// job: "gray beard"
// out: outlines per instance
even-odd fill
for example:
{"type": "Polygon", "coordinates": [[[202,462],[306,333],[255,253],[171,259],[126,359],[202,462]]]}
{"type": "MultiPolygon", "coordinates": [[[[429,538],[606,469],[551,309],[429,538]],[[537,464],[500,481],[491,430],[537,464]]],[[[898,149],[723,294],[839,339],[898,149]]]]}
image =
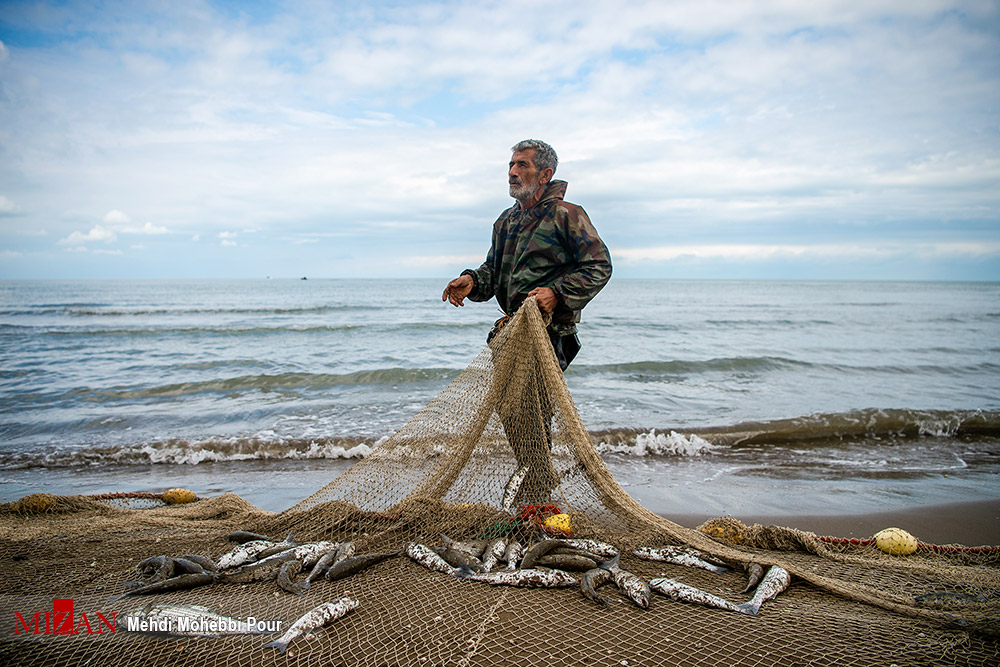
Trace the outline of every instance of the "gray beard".
{"type": "Polygon", "coordinates": [[[515,184],[510,184],[509,189],[510,196],[520,202],[526,201],[530,199],[534,196],[541,186],[541,183],[533,187],[523,183],[519,185],[515,184]]]}

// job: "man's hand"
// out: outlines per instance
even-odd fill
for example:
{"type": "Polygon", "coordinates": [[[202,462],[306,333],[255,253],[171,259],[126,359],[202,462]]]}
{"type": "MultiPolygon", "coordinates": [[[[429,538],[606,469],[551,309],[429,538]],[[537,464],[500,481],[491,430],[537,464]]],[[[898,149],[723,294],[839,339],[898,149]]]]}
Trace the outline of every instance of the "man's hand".
{"type": "Polygon", "coordinates": [[[464,300],[469,294],[474,286],[473,278],[469,274],[465,274],[448,283],[442,295],[442,301],[450,301],[455,307],[464,306],[464,300]]]}
{"type": "Polygon", "coordinates": [[[544,313],[552,312],[558,303],[558,298],[554,290],[548,287],[538,287],[529,292],[528,296],[535,296],[540,311],[544,313]]]}

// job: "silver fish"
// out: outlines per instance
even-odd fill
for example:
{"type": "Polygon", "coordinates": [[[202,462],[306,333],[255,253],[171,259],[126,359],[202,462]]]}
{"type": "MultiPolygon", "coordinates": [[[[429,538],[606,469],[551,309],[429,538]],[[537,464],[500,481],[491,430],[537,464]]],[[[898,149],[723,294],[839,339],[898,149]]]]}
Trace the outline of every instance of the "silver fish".
{"type": "Polygon", "coordinates": [[[274,546],[275,543],[271,541],[254,540],[249,542],[242,543],[230,551],[219,556],[215,561],[220,571],[242,566],[241,565],[257,560],[259,554],[274,546]]]}
{"type": "Polygon", "coordinates": [[[399,552],[386,552],[384,553],[375,553],[352,557],[334,564],[325,574],[326,579],[333,581],[354,574],[385,560],[399,555],[399,552]]]}
{"type": "Polygon", "coordinates": [[[745,588],[739,592],[745,594],[754,588],[760,581],[764,575],[764,571],[761,564],[754,562],[749,562],[746,567],[748,576],[748,582],[745,588]]]}
{"type": "Polygon", "coordinates": [[[709,562],[703,554],[695,550],[681,547],[664,546],[659,548],[641,547],[633,550],[633,555],[641,559],[659,562],[664,562],[703,569],[718,574],[726,572],[729,568],[709,562]]]}
{"type": "Polygon", "coordinates": [[[323,626],[336,620],[355,610],[360,606],[358,602],[348,597],[344,597],[332,602],[324,603],[311,610],[295,621],[291,627],[278,639],[267,644],[263,648],[276,648],[284,654],[288,646],[294,639],[310,631],[323,626]]]}
{"type": "Polygon", "coordinates": [[[677,601],[688,602],[745,614],[751,613],[737,605],[722,598],[694,587],[684,584],[673,579],[663,578],[651,579],[649,583],[651,590],[677,601]]]}
{"type": "Polygon", "coordinates": [[[303,544],[292,547],[257,561],[257,564],[265,564],[274,561],[299,560],[307,567],[311,567],[324,554],[331,551],[335,551],[340,543],[322,541],[320,542],[303,544]]]}
{"type": "Polygon", "coordinates": [[[301,571],[302,567],[301,561],[295,560],[289,560],[282,564],[277,577],[277,586],[282,590],[297,595],[303,595],[305,588],[300,584],[294,582],[294,577],[301,571]]]}
{"type": "Polygon", "coordinates": [[[435,571],[453,575],[459,571],[459,569],[449,564],[436,553],[428,547],[422,544],[416,543],[408,543],[404,548],[404,553],[411,559],[429,569],[435,571]]]}
{"type": "Polygon", "coordinates": [[[580,571],[585,572],[597,567],[598,563],[591,558],[578,554],[572,554],[562,553],[558,554],[550,553],[537,560],[537,565],[547,567],[570,571],[580,571]]]}
{"type": "Polygon", "coordinates": [[[517,497],[525,478],[530,470],[530,466],[525,465],[520,468],[512,474],[507,483],[502,497],[501,506],[502,510],[507,514],[511,514],[517,497]]]}
{"type": "Polygon", "coordinates": [[[574,549],[591,553],[606,559],[611,559],[620,554],[616,547],[607,543],[592,539],[574,538],[561,540],[564,546],[574,549]]]}
{"type": "Polygon", "coordinates": [[[791,580],[791,575],[787,570],[775,565],[770,568],[758,586],[752,598],[747,602],[738,605],[739,608],[749,614],[756,615],[764,602],[772,599],[788,587],[791,580]]]}
{"type": "Polygon", "coordinates": [[[218,572],[218,567],[214,561],[208,557],[197,554],[184,554],[181,558],[194,562],[201,566],[204,571],[209,572],[218,572]]]}
{"type": "Polygon", "coordinates": [[[203,606],[193,605],[155,605],[116,615],[115,621],[116,631],[137,632],[159,635],[189,637],[208,637],[215,638],[226,635],[260,634],[266,631],[263,628],[229,617],[218,614],[203,606]]]}
{"type": "Polygon", "coordinates": [[[540,558],[545,555],[550,551],[559,546],[562,540],[558,539],[545,539],[531,547],[524,555],[520,565],[521,569],[532,569],[540,558]]]}
{"type": "Polygon", "coordinates": [[[251,563],[215,574],[216,580],[221,583],[237,583],[241,584],[275,580],[284,564],[292,559],[290,553],[284,558],[271,557],[264,561],[251,563]]]}
{"type": "Polygon", "coordinates": [[[347,559],[355,555],[355,546],[353,542],[349,541],[340,544],[340,545],[336,551],[335,557],[333,563],[337,563],[347,559]]]}
{"type": "Polygon", "coordinates": [[[650,600],[650,586],[638,576],[618,567],[616,567],[610,570],[612,579],[619,590],[639,607],[644,609],[648,608],[650,600]]]}
{"type": "Polygon", "coordinates": [[[503,555],[502,560],[507,563],[505,570],[512,570],[516,569],[520,560],[523,550],[523,546],[515,540],[508,543],[503,555]]]}
{"type": "Polygon", "coordinates": [[[479,559],[473,556],[469,556],[467,552],[450,547],[437,547],[433,549],[438,555],[451,565],[458,568],[462,568],[477,572],[481,572],[485,571],[485,567],[479,559]]]}
{"type": "Polygon", "coordinates": [[[229,540],[240,544],[252,541],[269,541],[273,542],[275,540],[270,540],[267,536],[242,530],[232,531],[228,536],[229,540]]]}
{"type": "Polygon", "coordinates": [[[580,583],[573,575],[561,570],[523,569],[478,573],[470,573],[464,570],[458,570],[455,575],[459,578],[495,585],[506,585],[518,587],[542,587],[546,588],[575,587],[580,583]]]}
{"type": "Polygon", "coordinates": [[[494,569],[505,553],[507,545],[507,539],[500,537],[490,541],[484,550],[482,562],[484,570],[488,572],[494,569]]]}
{"type": "Polygon", "coordinates": [[[439,534],[442,539],[442,544],[447,548],[451,548],[463,552],[472,557],[477,559],[481,557],[486,545],[486,540],[476,540],[468,543],[454,540],[443,534],[439,534]]]}
{"type": "Polygon", "coordinates": [[[580,582],[581,592],[583,596],[591,600],[601,606],[606,608],[610,606],[609,600],[597,593],[597,588],[611,580],[612,574],[609,570],[601,567],[596,567],[586,572],[582,577],[580,582]]]}
{"type": "Polygon", "coordinates": [[[332,551],[328,552],[322,556],[320,558],[313,567],[302,584],[303,589],[308,590],[311,586],[312,581],[321,577],[328,571],[333,564],[339,552],[339,548],[337,551],[332,551]]]}
{"type": "Polygon", "coordinates": [[[285,539],[279,542],[273,543],[273,546],[257,554],[257,559],[263,559],[286,550],[299,545],[300,544],[292,540],[292,534],[290,531],[285,539]]]}

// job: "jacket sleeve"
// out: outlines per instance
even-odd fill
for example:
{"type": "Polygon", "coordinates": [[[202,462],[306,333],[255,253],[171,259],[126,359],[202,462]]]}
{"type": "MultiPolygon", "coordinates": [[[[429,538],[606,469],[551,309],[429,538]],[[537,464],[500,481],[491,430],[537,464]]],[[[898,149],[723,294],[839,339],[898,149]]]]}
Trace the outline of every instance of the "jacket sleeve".
{"type": "Polygon", "coordinates": [[[565,307],[574,311],[582,310],[608,282],[612,273],[612,265],[609,250],[599,236],[589,218],[582,208],[575,206],[566,210],[565,220],[561,226],[567,250],[575,255],[575,264],[571,270],[561,276],[552,286],[559,296],[560,300],[565,307]]]}

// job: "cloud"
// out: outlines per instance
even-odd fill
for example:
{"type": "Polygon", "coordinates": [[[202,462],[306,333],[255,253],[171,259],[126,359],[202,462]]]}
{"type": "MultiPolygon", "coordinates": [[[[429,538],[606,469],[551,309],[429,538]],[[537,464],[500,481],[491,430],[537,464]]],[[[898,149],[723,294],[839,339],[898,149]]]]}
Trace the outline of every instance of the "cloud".
{"type": "MultiPolygon", "coordinates": [[[[902,247],[919,230],[943,244],[990,244],[998,239],[1000,145],[994,113],[1000,101],[997,33],[1000,11],[994,2],[874,0],[795,3],[779,0],[682,2],[582,0],[569,11],[558,3],[406,3],[402,5],[317,3],[241,7],[239,15],[213,4],[131,4],[110,10],[79,1],[43,2],[6,7],[0,113],[5,160],[0,161],[0,235],[51,225],[65,211],[109,211],[91,231],[75,230],[65,218],[53,235],[61,246],[87,247],[130,235],[206,237],[234,247],[237,230],[252,230],[263,243],[312,246],[410,256],[411,266],[431,270],[437,252],[443,267],[485,245],[494,215],[510,204],[504,185],[508,146],[524,137],[550,140],[563,158],[558,176],[570,180],[569,199],[584,206],[613,246],[649,253],[679,238],[692,253],[742,252],[749,257],[780,257],[832,248],[902,247]],[[434,252],[413,249],[430,235],[438,240],[434,252]]],[[[170,267],[169,238],[149,240],[149,260],[170,267]]]]}
{"type": "Polygon", "coordinates": [[[117,240],[117,235],[111,230],[101,225],[94,225],[88,232],[84,233],[77,231],[72,232],[69,236],[59,240],[58,244],[62,245],[77,246],[82,243],[98,242],[109,243],[117,240]]]}
{"type": "Polygon", "coordinates": [[[660,262],[685,258],[737,260],[763,262],[777,258],[816,259],[887,259],[911,256],[939,259],[959,259],[965,257],[1000,257],[1000,242],[990,243],[971,243],[955,242],[933,243],[917,242],[913,243],[878,243],[872,244],[826,243],[796,245],[786,244],[717,244],[662,246],[643,248],[617,248],[612,251],[614,261],[625,265],[649,262],[660,262]]]}
{"type": "Polygon", "coordinates": [[[20,207],[3,195],[0,195],[0,216],[6,216],[15,215],[21,212],[20,207]]]}

